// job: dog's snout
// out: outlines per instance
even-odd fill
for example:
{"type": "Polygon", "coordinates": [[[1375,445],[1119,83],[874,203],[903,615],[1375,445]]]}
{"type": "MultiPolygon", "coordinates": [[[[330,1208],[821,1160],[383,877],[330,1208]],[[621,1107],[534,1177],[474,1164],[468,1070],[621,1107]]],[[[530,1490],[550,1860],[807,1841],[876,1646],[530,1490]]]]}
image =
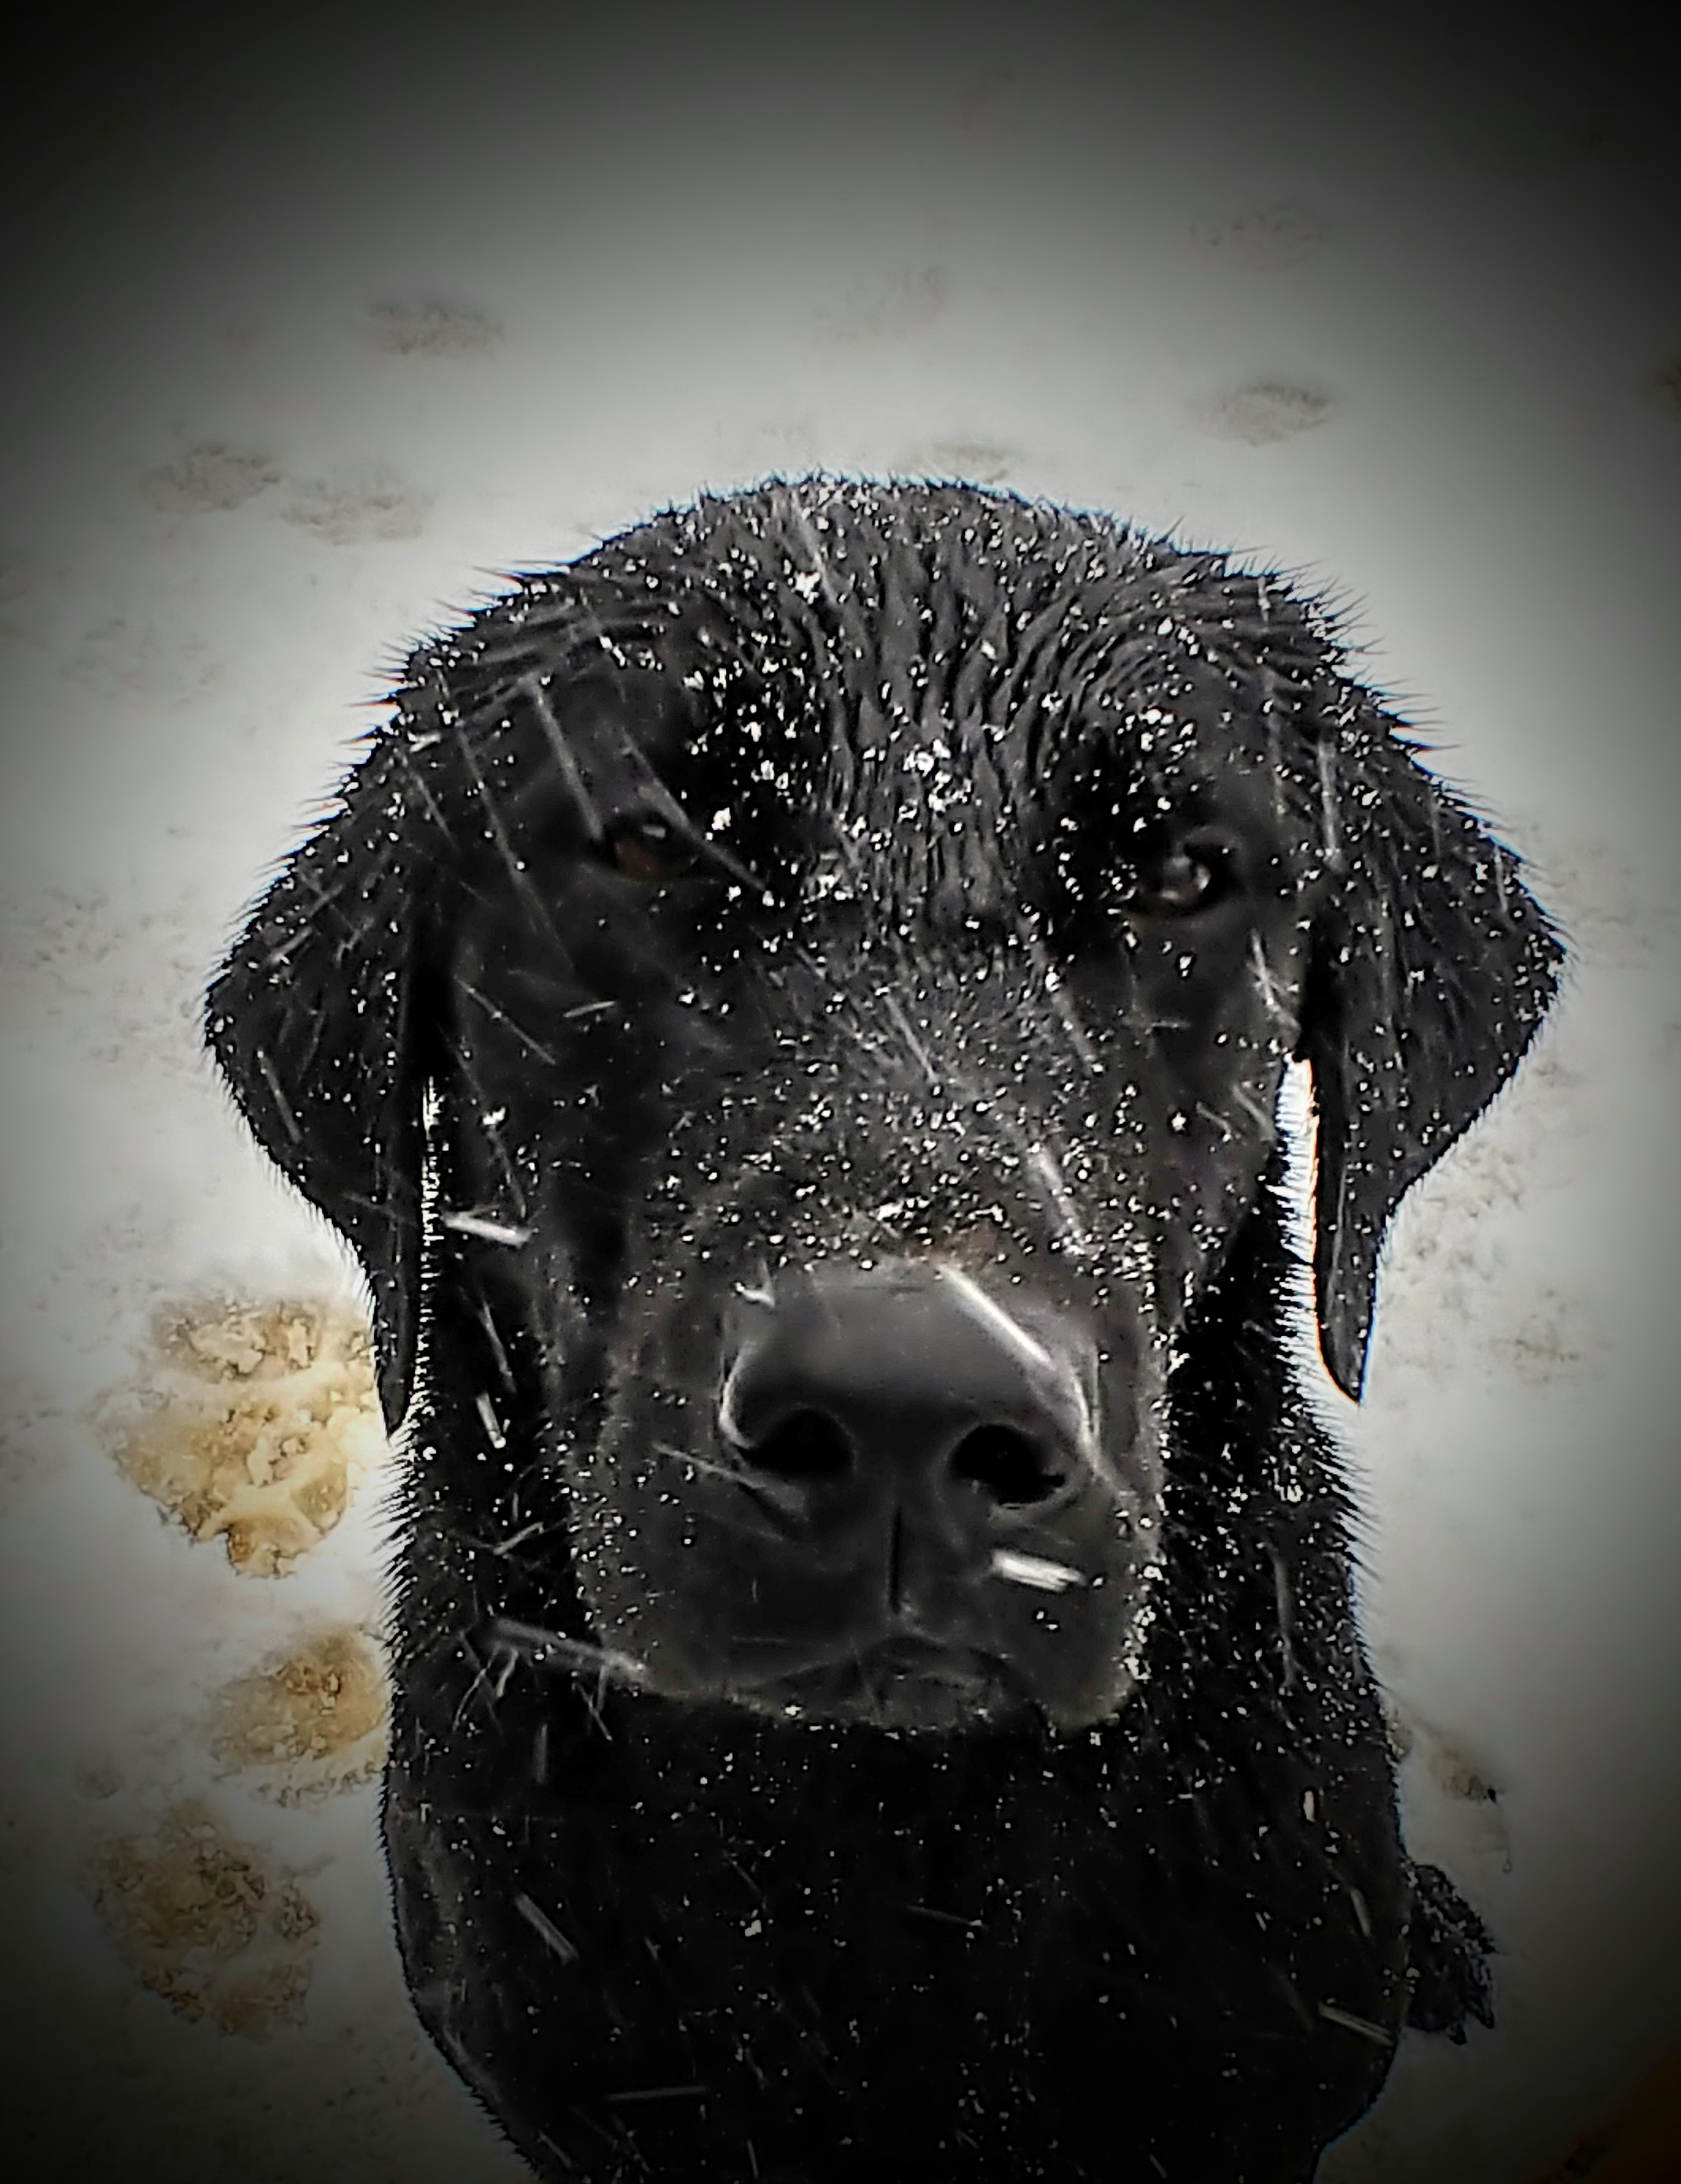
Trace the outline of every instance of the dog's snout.
{"type": "Polygon", "coordinates": [[[808,1275],[755,1310],[743,1329],[721,1384],[719,1434],[738,1466],[764,1479],[804,1485],[848,1479],[872,1500],[889,1496],[982,1505],[990,1517],[1037,1517],[1089,1468],[1093,1426],[1079,1342],[1039,1315],[1031,1326],[958,1269],[921,1264],[808,1275]]]}

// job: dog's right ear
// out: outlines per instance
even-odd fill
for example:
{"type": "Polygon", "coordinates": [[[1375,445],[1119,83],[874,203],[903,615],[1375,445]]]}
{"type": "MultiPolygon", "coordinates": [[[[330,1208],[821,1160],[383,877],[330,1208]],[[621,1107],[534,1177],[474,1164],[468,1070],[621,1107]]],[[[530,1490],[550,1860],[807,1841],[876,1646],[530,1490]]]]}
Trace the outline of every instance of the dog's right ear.
{"type": "Polygon", "coordinates": [[[408,751],[394,739],[382,740],[348,779],[337,812],[295,852],[253,914],[206,996],[205,1033],[244,1118],[271,1159],[348,1239],[372,1291],[381,1408],[392,1433],[405,1414],[412,1384],[419,1316],[423,1100],[429,1068],[423,1022],[424,909],[442,844],[437,810],[408,751]]]}

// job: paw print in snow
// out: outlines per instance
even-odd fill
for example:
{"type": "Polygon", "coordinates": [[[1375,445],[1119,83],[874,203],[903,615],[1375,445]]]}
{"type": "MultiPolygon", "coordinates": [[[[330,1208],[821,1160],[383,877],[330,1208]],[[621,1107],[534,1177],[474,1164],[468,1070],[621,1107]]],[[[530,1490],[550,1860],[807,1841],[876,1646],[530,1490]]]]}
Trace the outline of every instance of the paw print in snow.
{"type": "Polygon", "coordinates": [[[96,1913],[124,1960],[143,1984],[188,2020],[206,2019],[224,2031],[260,2038],[278,2025],[301,2021],[318,1935],[319,1915],[292,1878],[280,1872],[262,1852],[236,1839],[206,1803],[187,1799],[168,1812],[152,1838],[125,1837],[108,1843],[97,1853],[86,1879],[96,1913]]]}
{"type": "Polygon", "coordinates": [[[306,1303],[254,1306],[225,1304],[166,1312],[155,1329],[153,1383],[140,1397],[112,1405],[108,1417],[117,1462],[130,1479],[202,1541],[221,1538],[232,1566],[248,1575],[281,1575],[337,1524],[361,1476],[377,1462],[384,1448],[367,1330],[360,1320],[343,1311],[306,1303]]]}
{"type": "Polygon", "coordinates": [[[376,1646],[362,1631],[347,1627],[319,1631],[278,1663],[231,1682],[216,1697],[210,1730],[211,1749],[225,1768],[239,1770],[248,1787],[277,1802],[292,1804],[354,1788],[370,1779],[383,1764],[387,1746],[388,1696],[384,1666],[376,1646]]]}

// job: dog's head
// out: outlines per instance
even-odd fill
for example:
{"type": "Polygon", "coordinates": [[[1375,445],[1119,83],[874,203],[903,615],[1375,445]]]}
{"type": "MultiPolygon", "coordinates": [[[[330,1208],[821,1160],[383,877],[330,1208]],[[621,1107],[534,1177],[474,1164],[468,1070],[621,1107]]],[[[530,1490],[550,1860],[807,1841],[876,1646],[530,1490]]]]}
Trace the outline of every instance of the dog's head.
{"type": "Polygon", "coordinates": [[[1325,1362],[1350,1396],[1360,1392],[1382,1239],[1397,1202],[1511,1074],[1551,996],[1559,950],[1510,856],[1423,769],[1378,703],[1347,678],[1325,626],[1277,584],[1094,520],[965,489],[780,486],[662,519],[514,593],[414,660],[393,720],[261,905],[209,995],[210,1039],[258,1139],[352,1243],[372,1286],[387,1418],[408,1412],[422,1309],[485,1327],[509,1389],[457,1391],[505,1466],[506,1407],[536,1407],[543,1430],[510,1456],[552,1482],[594,1632],[664,1691],[925,1726],[988,1717],[1024,1698],[1064,1724],[1103,1718],[1129,1689],[1159,1535],[1168,1370],[1186,1323],[1265,1185],[1283,1072],[1295,1056],[1311,1064],[1317,1112],[1316,1298],[1325,1362]]]}

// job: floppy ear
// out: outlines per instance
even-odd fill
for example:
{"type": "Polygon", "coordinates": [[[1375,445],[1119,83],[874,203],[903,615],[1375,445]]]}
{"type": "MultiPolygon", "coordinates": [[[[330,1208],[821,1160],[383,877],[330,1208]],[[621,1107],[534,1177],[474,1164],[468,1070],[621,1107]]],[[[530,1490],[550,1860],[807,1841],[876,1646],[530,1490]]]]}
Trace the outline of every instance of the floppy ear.
{"type": "Polygon", "coordinates": [[[1518,862],[1418,765],[1388,718],[1365,699],[1349,708],[1321,751],[1326,833],[1334,889],[1315,927],[1300,1051],[1311,1064],[1317,1117],[1315,1273],[1321,1347],[1330,1373],[1347,1395],[1360,1396],[1372,1318],[1377,1266],[1386,1227],[1402,1196],[1486,1106],[1516,1068],[1555,994],[1562,950],[1549,921],[1520,882],[1518,862]]]}
{"type": "Polygon", "coordinates": [[[420,1249],[421,1109],[426,1066],[420,1039],[415,987],[422,950],[419,928],[429,868],[437,860],[426,816],[437,812],[404,748],[388,740],[370,753],[344,787],[340,811],[297,850],[253,913],[206,996],[205,1033],[245,1120],[271,1159],[348,1240],[372,1290],[381,1401],[387,1428],[394,1432],[407,1408],[415,1357],[420,1249]]]}

